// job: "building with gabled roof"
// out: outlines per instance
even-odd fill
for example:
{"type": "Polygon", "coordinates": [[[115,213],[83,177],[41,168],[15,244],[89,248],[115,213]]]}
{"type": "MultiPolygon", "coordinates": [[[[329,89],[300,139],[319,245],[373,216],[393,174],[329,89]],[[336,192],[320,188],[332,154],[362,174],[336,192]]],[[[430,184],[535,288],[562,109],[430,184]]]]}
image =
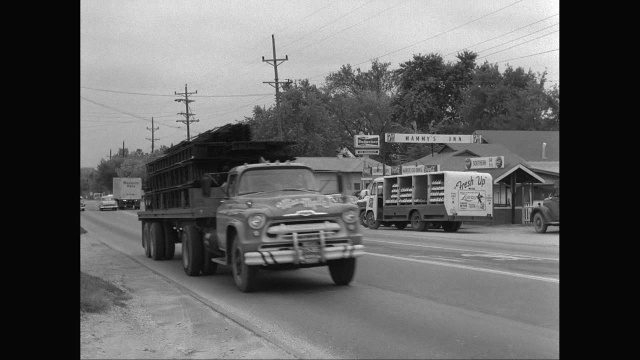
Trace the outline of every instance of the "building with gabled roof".
{"type": "Polygon", "coordinates": [[[560,158],[559,139],[559,131],[525,131],[503,130],[477,130],[472,134],[481,135],[483,144],[500,144],[526,161],[533,161],[537,162],[550,161],[555,161],[559,162],[560,158]]]}
{"type": "Polygon", "coordinates": [[[383,166],[381,162],[369,158],[361,157],[345,157],[340,155],[336,157],[297,157],[295,161],[306,165],[313,169],[320,183],[325,180],[334,178],[334,174],[339,172],[345,175],[347,187],[347,191],[352,194],[365,188],[372,179],[363,177],[363,171],[369,167],[383,166]]]}
{"type": "Polygon", "coordinates": [[[489,173],[492,177],[494,185],[494,217],[496,223],[516,223],[527,222],[528,218],[526,213],[535,202],[540,201],[552,192],[554,184],[559,178],[559,161],[551,162],[535,162],[534,166],[519,155],[502,144],[496,143],[487,143],[483,135],[483,143],[448,143],[438,152],[404,164],[402,165],[439,165],[441,171],[476,171],[489,173]],[[496,157],[504,156],[503,167],[471,170],[467,170],[466,163],[468,158],[483,157],[496,157]]]}

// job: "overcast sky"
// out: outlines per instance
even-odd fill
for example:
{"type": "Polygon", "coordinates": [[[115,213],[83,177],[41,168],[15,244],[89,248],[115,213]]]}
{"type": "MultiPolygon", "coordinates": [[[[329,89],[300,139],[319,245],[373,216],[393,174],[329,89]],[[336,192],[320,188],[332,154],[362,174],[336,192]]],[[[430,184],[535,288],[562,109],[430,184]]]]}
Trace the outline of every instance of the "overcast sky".
{"type": "Polygon", "coordinates": [[[190,136],[249,117],[255,104],[268,107],[274,104],[275,88],[263,82],[274,81],[274,67],[261,59],[273,59],[272,35],[275,36],[276,58],[289,58],[277,66],[279,81],[309,79],[312,84],[321,85],[325,76],[347,64],[365,71],[370,69],[372,59],[390,63],[390,69],[397,69],[401,63],[411,60],[414,54],[439,53],[448,62],[455,62],[457,53],[465,49],[479,53],[478,63],[497,63],[501,72],[509,65],[538,73],[547,72],[548,88],[559,82],[559,0],[224,0],[81,0],[80,5],[80,94],[80,167],[95,167],[124,145],[131,151],[139,149],[149,153],[151,146],[153,116],[155,146],[176,144],[187,138],[186,125],[176,120],[184,120],[185,102],[176,102],[176,93],[197,93],[190,96],[190,110],[199,121],[190,124],[190,136]]]}

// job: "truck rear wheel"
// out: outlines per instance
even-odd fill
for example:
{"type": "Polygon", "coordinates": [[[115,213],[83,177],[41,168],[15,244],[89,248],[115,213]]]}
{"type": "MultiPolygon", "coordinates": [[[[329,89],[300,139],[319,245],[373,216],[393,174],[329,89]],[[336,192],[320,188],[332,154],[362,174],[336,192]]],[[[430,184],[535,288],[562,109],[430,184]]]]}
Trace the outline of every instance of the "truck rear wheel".
{"type": "Polygon", "coordinates": [[[178,240],[177,234],[173,229],[170,223],[167,222],[163,223],[164,235],[165,249],[164,258],[167,260],[172,260],[175,255],[175,244],[178,240]]]}
{"type": "Polygon", "coordinates": [[[537,233],[545,233],[547,229],[548,226],[544,218],[540,212],[538,212],[534,215],[533,220],[533,222],[534,228],[537,233]]]}
{"type": "Polygon", "coordinates": [[[145,256],[149,258],[151,257],[150,247],[149,240],[149,231],[150,223],[146,221],[143,221],[142,230],[142,237],[143,247],[145,250],[145,256]]]}
{"type": "Polygon", "coordinates": [[[151,257],[155,260],[163,260],[165,252],[165,246],[164,231],[162,223],[155,221],[150,224],[149,231],[149,238],[151,257]]]}
{"type": "Polygon", "coordinates": [[[355,272],[356,258],[346,258],[348,259],[329,260],[328,263],[329,271],[332,279],[336,285],[348,285],[352,280],[355,272]]]}
{"type": "Polygon", "coordinates": [[[418,211],[414,211],[411,215],[411,226],[414,231],[423,231],[426,227],[427,223],[421,219],[421,215],[418,211]]]}
{"type": "Polygon", "coordinates": [[[257,275],[258,267],[246,265],[244,259],[244,255],[239,245],[239,240],[237,234],[234,237],[232,247],[232,270],[235,282],[238,288],[243,292],[250,292],[254,291],[257,280],[257,275]]]}
{"type": "Polygon", "coordinates": [[[182,240],[182,255],[183,269],[188,276],[199,276],[202,269],[203,261],[203,247],[199,230],[193,225],[187,225],[183,227],[182,240]]]}
{"type": "Polygon", "coordinates": [[[367,214],[367,227],[371,229],[378,229],[381,224],[381,221],[377,220],[375,220],[373,211],[369,211],[367,214]]]}
{"type": "Polygon", "coordinates": [[[459,230],[461,226],[462,222],[460,221],[447,221],[449,222],[444,222],[442,223],[442,227],[445,232],[455,232],[459,230]]]}

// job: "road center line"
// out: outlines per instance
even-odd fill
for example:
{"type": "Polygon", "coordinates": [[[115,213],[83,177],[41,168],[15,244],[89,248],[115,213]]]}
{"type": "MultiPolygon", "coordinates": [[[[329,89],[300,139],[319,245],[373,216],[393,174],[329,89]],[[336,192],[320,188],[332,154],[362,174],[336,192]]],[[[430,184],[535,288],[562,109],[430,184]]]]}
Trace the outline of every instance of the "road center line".
{"type": "Polygon", "coordinates": [[[520,255],[507,254],[503,253],[489,252],[473,250],[453,248],[442,247],[427,245],[415,244],[385,241],[366,239],[365,242],[375,242],[389,244],[420,247],[437,249],[444,250],[451,250],[465,252],[472,252],[490,255],[509,256],[515,256],[519,258],[525,259],[538,260],[559,261],[559,259],[547,258],[532,257],[520,255]]]}
{"type": "Polygon", "coordinates": [[[395,256],[390,255],[373,253],[369,252],[364,253],[371,256],[377,256],[406,261],[413,262],[444,266],[447,267],[451,267],[475,271],[492,273],[516,277],[524,278],[549,282],[555,283],[559,283],[559,279],[549,278],[543,277],[510,272],[504,271],[481,268],[463,265],[439,262],[435,261],[414,259],[406,258],[395,256]]]}

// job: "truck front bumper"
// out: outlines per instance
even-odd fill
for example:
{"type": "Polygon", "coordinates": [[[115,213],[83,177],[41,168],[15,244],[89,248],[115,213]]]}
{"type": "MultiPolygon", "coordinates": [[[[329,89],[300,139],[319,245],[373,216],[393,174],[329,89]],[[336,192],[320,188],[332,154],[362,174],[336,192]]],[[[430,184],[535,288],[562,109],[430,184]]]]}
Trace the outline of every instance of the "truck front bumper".
{"type": "Polygon", "coordinates": [[[245,253],[245,263],[248,265],[259,265],[296,264],[306,264],[323,263],[330,260],[358,257],[364,255],[364,246],[360,244],[358,245],[337,245],[309,250],[311,249],[260,251],[245,253]]]}

